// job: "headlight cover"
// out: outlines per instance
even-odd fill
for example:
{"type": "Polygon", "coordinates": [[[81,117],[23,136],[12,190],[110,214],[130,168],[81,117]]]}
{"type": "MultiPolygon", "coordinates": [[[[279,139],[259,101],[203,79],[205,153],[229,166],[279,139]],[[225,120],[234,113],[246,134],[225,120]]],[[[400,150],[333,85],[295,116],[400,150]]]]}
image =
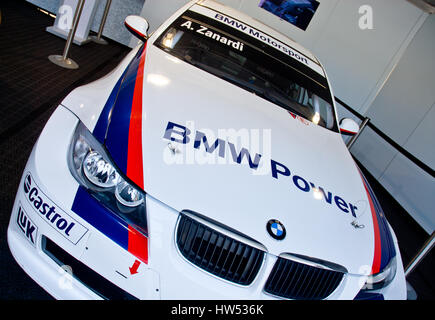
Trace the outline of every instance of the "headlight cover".
{"type": "Polygon", "coordinates": [[[367,280],[365,284],[362,289],[362,290],[366,290],[368,291],[373,290],[377,290],[385,287],[391,283],[395,276],[396,275],[397,265],[396,257],[393,257],[387,266],[380,272],[376,274],[370,275],[369,275],[367,280]]]}
{"type": "Polygon", "coordinates": [[[120,181],[120,177],[115,168],[109,162],[104,159],[103,155],[95,151],[90,150],[84,158],[82,165],[84,174],[87,179],[92,183],[100,187],[107,188],[113,187],[117,185],[120,181]]]}
{"type": "Polygon", "coordinates": [[[69,158],[69,164],[70,170],[78,182],[87,189],[90,194],[104,206],[128,222],[138,227],[142,232],[146,234],[146,229],[145,193],[137,187],[125,177],[119,171],[104,148],[80,121],[73,136],[71,144],[69,158]]]}

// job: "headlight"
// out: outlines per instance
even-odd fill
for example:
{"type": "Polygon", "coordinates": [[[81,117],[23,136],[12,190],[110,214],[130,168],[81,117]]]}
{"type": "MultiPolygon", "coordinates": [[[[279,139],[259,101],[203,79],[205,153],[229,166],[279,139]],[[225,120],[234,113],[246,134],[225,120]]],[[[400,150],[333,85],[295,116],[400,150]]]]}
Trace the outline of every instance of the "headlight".
{"type": "Polygon", "coordinates": [[[380,289],[387,286],[387,285],[391,283],[395,276],[397,268],[397,264],[396,257],[393,257],[387,266],[380,272],[369,276],[363,288],[361,289],[366,290],[375,290],[380,289]]]}
{"type": "Polygon", "coordinates": [[[115,194],[116,197],[119,202],[126,206],[131,207],[135,207],[139,205],[143,202],[143,197],[142,193],[124,181],[122,181],[116,185],[115,194]]]}
{"type": "Polygon", "coordinates": [[[113,166],[107,161],[106,161],[102,155],[95,151],[89,151],[85,157],[82,165],[84,174],[89,181],[94,184],[101,187],[108,188],[116,186],[119,183],[120,177],[113,166]]]}
{"type": "Polygon", "coordinates": [[[90,194],[107,208],[128,222],[140,227],[141,230],[146,232],[146,216],[144,203],[145,199],[145,194],[125,177],[119,171],[104,148],[93,136],[82,123],[79,123],[74,134],[70,149],[69,164],[70,169],[73,175],[79,183],[87,189],[90,194]]]}

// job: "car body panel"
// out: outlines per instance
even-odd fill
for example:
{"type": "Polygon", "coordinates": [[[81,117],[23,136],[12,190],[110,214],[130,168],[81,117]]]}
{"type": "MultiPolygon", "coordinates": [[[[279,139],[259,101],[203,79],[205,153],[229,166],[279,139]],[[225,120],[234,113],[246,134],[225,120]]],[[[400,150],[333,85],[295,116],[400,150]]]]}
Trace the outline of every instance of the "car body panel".
{"type": "Polygon", "coordinates": [[[340,257],[343,250],[356,253],[357,258],[350,255],[349,261],[338,261],[353,273],[357,273],[362,261],[371,261],[374,249],[366,245],[366,239],[374,236],[366,193],[358,172],[339,134],[295,119],[286,111],[205,72],[196,72],[192,66],[172,61],[157,48],[150,46],[147,50],[145,80],[151,73],[171,80],[163,89],[148,83],[143,90],[143,145],[144,191],[179,211],[188,209],[218,220],[227,226],[236,226],[241,232],[260,240],[274,254],[288,250],[335,261],[340,257]],[[208,140],[211,145],[224,129],[265,132],[271,128],[269,141],[251,141],[246,145],[239,145],[237,151],[244,147],[254,156],[256,152],[262,154],[263,169],[253,170],[246,164],[235,163],[227,144],[225,158],[216,156],[217,151],[210,155],[208,159],[204,148],[195,149],[193,145],[194,133],[205,129],[209,132],[208,140]],[[270,168],[271,159],[286,165],[292,172],[317,186],[354,204],[360,206],[358,219],[368,227],[356,231],[350,224],[356,217],[339,209],[332,199],[332,204],[314,199],[311,186],[309,192],[300,191],[289,177],[272,178],[270,168]],[[169,141],[164,136],[168,121],[189,127],[192,133],[190,144],[176,146],[180,152],[173,157],[168,147],[169,141]],[[265,227],[268,219],[279,219],[288,228],[288,237],[283,242],[277,242],[269,237],[265,227]],[[249,149],[250,145],[260,147],[260,142],[270,148],[270,155],[262,150],[249,149]],[[326,224],[334,229],[326,239],[322,230],[326,224]],[[326,246],[318,247],[309,244],[321,242],[326,246]],[[172,93],[162,95],[162,90],[172,93]]]}
{"type": "MultiPolygon", "coordinates": [[[[161,33],[180,15],[195,4],[191,1],[169,18],[146,42],[133,49],[113,71],[103,78],[71,92],[53,114],[36,143],[25,169],[16,198],[8,230],[8,243],[15,258],[26,272],[55,298],[86,299],[103,298],[76,277],[69,282],[72,286],[59,285],[65,278],[65,272],[59,271],[60,263],[43,251],[45,237],[54,242],[75,259],[120,289],[139,299],[279,299],[264,292],[264,285],[279,255],[291,253],[340,265],[346,270],[341,284],[327,299],[353,299],[364,285],[368,275],[379,272],[395,254],[398,264],[396,277],[388,287],[377,291],[386,298],[403,299],[406,295],[406,288],[397,241],[374,195],[351,156],[338,132],[321,127],[274,104],[174,57],[154,45],[161,33]],[[69,165],[71,140],[80,121],[106,149],[120,172],[146,193],[146,209],[149,228],[140,249],[132,249],[130,242],[135,232],[134,227],[120,220],[117,228],[107,227],[106,220],[111,211],[94,201],[72,174],[69,165]],[[217,277],[189,262],[178,250],[175,238],[178,221],[182,210],[192,211],[261,244],[267,252],[254,282],[247,286],[238,285],[217,277]],[[286,237],[278,241],[269,235],[266,226],[273,218],[285,225],[286,237]],[[36,188],[40,200],[30,199],[30,188],[36,188]],[[47,214],[50,207],[55,208],[50,219],[47,214]]],[[[201,1],[195,10],[235,16],[250,26],[260,29],[307,56],[323,71],[323,67],[311,53],[268,27],[229,8],[212,1],[201,1]]]]}

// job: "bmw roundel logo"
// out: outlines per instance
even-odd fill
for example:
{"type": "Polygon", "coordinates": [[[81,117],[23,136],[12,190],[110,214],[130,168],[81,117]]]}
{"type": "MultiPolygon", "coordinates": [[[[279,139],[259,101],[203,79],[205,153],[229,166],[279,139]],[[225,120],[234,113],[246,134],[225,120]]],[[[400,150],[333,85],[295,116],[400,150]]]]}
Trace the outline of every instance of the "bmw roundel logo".
{"type": "Polygon", "coordinates": [[[270,236],[277,240],[282,240],[285,238],[286,234],[286,230],[284,226],[280,221],[273,219],[271,220],[269,220],[266,226],[266,228],[270,236]]]}

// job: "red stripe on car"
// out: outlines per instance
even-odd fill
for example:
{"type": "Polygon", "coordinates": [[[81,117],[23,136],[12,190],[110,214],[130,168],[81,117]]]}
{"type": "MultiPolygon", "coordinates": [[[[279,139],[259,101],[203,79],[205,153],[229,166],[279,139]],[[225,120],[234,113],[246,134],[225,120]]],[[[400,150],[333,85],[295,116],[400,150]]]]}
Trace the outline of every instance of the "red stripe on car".
{"type": "Polygon", "coordinates": [[[381,259],[382,255],[382,251],[380,233],[379,224],[376,212],[372,198],[371,198],[369,190],[363,177],[362,176],[363,183],[366,191],[370,206],[371,214],[372,212],[372,217],[374,232],[374,256],[373,258],[371,274],[375,274],[380,272],[381,259]]]}
{"type": "Polygon", "coordinates": [[[129,225],[128,228],[128,251],[139,259],[146,264],[148,264],[148,238],[133,227],[129,225]]]}
{"type": "Polygon", "coordinates": [[[146,52],[146,43],[139,63],[133,96],[132,107],[130,118],[129,134],[128,139],[127,169],[127,177],[131,179],[135,184],[143,190],[144,186],[143,169],[142,144],[142,106],[143,98],[142,96],[143,86],[144,68],[146,52]]]}

